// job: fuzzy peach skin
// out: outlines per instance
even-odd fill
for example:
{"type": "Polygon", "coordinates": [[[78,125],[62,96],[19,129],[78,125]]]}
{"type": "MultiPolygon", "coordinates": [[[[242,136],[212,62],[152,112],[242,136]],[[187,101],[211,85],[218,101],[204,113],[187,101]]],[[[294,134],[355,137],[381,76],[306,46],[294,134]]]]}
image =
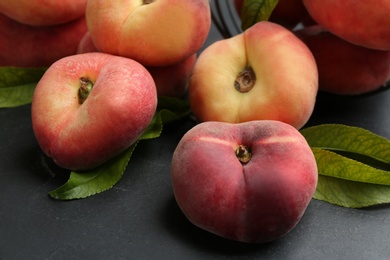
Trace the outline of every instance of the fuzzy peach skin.
{"type": "Polygon", "coordinates": [[[148,126],[155,112],[157,104],[157,97],[155,84],[149,72],[139,63],[130,59],[101,53],[89,53],[65,57],[51,66],[40,80],[33,95],[32,106],[32,124],[35,136],[42,150],[47,156],[51,157],[56,164],[66,169],[83,171],[94,168],[98,166],[122,152],[135,142],[148,126]],[[88,79],[94,83],[89,95],[82,104],[79,100],[79,91],[82,78],[88,79]]]}
{"type": "MultiPolygon", "coordinates": [[[[304,43],[289,30],[277,24],[269,22],[259,22],[244,32],[231,38],[218,41],[209,46],[200,54],[193,70],[188,89],[189,99],[193,113],[199,121],[219,121],[237,123],[254,120],[278,120],[300,128],[307,122],[313,112],[318,88],[318,78],[317,67],[313,55],[304,43]],[[255,78],[253,88],[246,92],[238,91],[236,85],[240,73],[249,69],[253,71],[255,78]]],[[[249,84],[249,77],[240,79],[249,84]]]]}
{"type": "Polygon", "coordinates": [[[103,52],[131,58],[136,60],[146,66],[164,66],[176,63],[190,56],[198,51],[203,45],[208,35],[211,25],[211,20],[210,5],[208,0],[119,0],[112,1],[99,0],[88,1],[86,12],[87,23],[94,43],[97,49],[103,52]]]}
{"type": "Polygon", "coordinates": [[[304,5],[313,19],[320,25],[339,37],[352,43],[369,48],[384,50],[390,50],[390,0],[358,0],[345,0],[341,1],[337,0],[325,0],[321,1],[315,0],[303,0],[304,5]]]}
{"type": "Polygon", "coordinates": [[[313,54],[316,60],[319,72],[319,89],[330,93],[346,95],[355,95],[367,93],[375,91],[386,85],[390,80],[390,51],[385,51],[367,48],[353,44],[344,40],[325,30],[320,26],[311,26],[295,32],[309,48],[313,54]]]}
{"type": "Polygon", "coordinates": [[[174,152],[171,165],[171,176],[174,193],[178,205],[190,222],[203,229],[225,238],[250,243],[260,243],[269,242],[280,238],[292,230],[301,219],[315,191],[318,177],[316,161],[310,148],[303,136],[293,126],[277,121],[262,120],[235,124],[220,122],[207,122],[199,124],[188,131],[181,139],[174,152]],[[237,148],[242,145],[246,146],[250,152],[250,160],[244,163],[240,161],[237,155],[237,148]]]}
{"type": "MultiPolygon", "coordinates": [[[[197,54],[196,53],[177,63],[171,65],[163,66],[151,66],[145,67],[151,74],[155,82],[158,96],[166,96],[171,97],[182,98],[186,92],[188,87],[189,79],[191,74],[197,58],[197,54]]],[[[98,51],[93,42],[89,32],[87,32],[83,37],[78,47],[78,53],[98,52],[98,51]]]]}
{"type": "Polygon", "coordinates": [[[78,45],[77,52],[77,54],[82,54],[92,52],[99,52],[93,42],[89,31],[87,31],[83,36],[80,41],[78,45]]]}
{"type": "Polygon", "coordinates": [[[5,15],[23,24],[34,26],[45,26],[66,23],[84,16],[87,0],[0,0],[0,13],[5,15]]]}
{"type": "Polygon", "coordinates": [[[5,16],[0,14],[0,44],[1,48],[0,55],[0,66],[36,67],[47,67],[59,59],[67,56],[76,54],[79,43],[82,37],[87,31],[87,25],[84,17],[78,19],[61,25],[36,27],[19,23],[5,16]]]}
{"type": "Polygon", "coordinates": [[[151,74],[156,84],[157,92],[159,96],[166,96],[171,97],[182,98],[185,94],[187,90],[189,81],[191,75],[197,58],[197,54],[196,53],[182,61],[172,65],[156,67],[146,67],[151,74]]]}

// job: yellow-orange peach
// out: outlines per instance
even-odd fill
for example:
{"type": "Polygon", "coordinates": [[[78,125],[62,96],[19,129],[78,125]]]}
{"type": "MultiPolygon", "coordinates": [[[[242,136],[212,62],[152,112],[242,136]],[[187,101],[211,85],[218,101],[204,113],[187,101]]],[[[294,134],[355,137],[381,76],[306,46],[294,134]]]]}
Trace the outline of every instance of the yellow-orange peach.
{"type": "Polygon", "coordinates": [[[208,35],[211,24],[211,20],[210,5],[208,0],[153,0],[149,1],[133,0],[118,0],[114,1],[98,0],[88,1],[86,12],[87,23],[91,36],[96,47],[99,51],[112,54],[131,58],[141,63],[146,66],[162,66],[171,65],[181,61],[195,53],[202,47],[208,35]]]}
{"type": "Polygon", "coordinates": [[[196,118],[200,121],[220,121],[236,123],[254,120],[278,120],[292,125],[297,128],[301,128],[308,120],[312,114],[318,89],[318,77],[316,64],[313,55],[304,43],[289,30],[277,24],[269,22],[259,22],[242,33],[231,38],[218,41],[209,46],[199,55],[191,77],[188,92],[192,110],[196,118]]]}

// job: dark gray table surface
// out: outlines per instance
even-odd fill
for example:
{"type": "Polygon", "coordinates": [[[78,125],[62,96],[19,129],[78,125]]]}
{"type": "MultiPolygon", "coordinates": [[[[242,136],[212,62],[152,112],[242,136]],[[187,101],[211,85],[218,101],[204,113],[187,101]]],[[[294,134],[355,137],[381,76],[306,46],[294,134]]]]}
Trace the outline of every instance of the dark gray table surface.
{"type": "MultiPolygon", "coordinates": [[[[190,224],[181,212],[174,200],[170,177],[170,161],[175,147],[183,134],[195,124],[191,121],[182,121],[166,127],[160,138],[141,142],[137,147],[122,179],[110,190],[86,199],[63,202],[54,200],[48,196],[48,192],[58,187],[67,180],[67,174],[49,163],[43,155],[33,135],[30,116],[31,106],[26,105],[20,107],[0,110],[0,259],[387,259],[390,255],[390,206],[383,206],[366,209],[349,209],[314,200],[310,203],[304,216],[297,226],[287,235],[281,239],[268,244],[250,245],[226,240],[208,233],[190,224]]],[[[363,127],[390,139],[390,119],[388,106],[390,101],[390,90],[372,95],[353,97],[343,97],[320,93],[314,113],[308,125],[327,123],[339,123],[363,127]]],[[[213,28],[209,42],[219,37],[213,28]]]]}

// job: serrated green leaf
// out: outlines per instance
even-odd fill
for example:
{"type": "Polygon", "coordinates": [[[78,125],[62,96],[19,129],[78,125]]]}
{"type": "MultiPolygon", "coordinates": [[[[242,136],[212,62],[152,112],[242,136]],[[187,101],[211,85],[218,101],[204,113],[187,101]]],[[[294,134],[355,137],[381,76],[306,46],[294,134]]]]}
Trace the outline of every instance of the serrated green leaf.
{"type": "Polygon", "coordinates": [[[365,183],[373,184],[386,185],[390,185],[390,172],[385,170],[377,169],[375,168],[360,162],[343,156],[333,152],[317,148],[312,148],[312,150],[316,159],[318,170],[320,175],[332,177],[347,180],[365,183]]]}
{"type": "Polygon", "coordinates": [[[31,103],[33,94],[36,86],[40,79],[43,75],[47,68],[30,68],[8,67],[0,67],[0,108],[13,107],[19,106],[31,103]]]}
{"type": "Polygon", "coordinates": [[[313,198],[319,200],[332,204],[348,208],[361,208],[378,205],[390,203],[390,186],[386,185],[380,185],[358,182],[351,181],[327,176],[319,175],[317,187],[313,198]]]}
{"type": "Polygon", "coordinates": [[[357,127],[335,124],[324,124],[304,129],[300,131],[311,147],[321,148],[322,149],[336,151],[342,151],[350,153],[363,155],[385,163],[390,164],[390,141],[367,130],[357,127]]]}
{"type": "Polygon", "coordinates": [[[390,142],[386,139],[362,128],[336,124],[325,124],[303,129],[300,131],[307,141],[312,150],[317,162],[319,177],[316,191],[313,198],[344,207],[355,208],[359,208],[382,204],[390,202],[390,142]]]}
{"type": "Polygon", "coordinates": [[[256,23],[260,21],[267,21],[271,15],[274,9],[279,1],[277,0],[244,0],[241,11],[241,27],[243,31],[244,31],[256,23]]]}
{"type": "Polygon", "coordinates": [[[124,152],[107,162],[93,170],[86,172],[71,172],[69,179],[65,184],[55,190],[50,192],[49,196],[55,199],[62,200],[82,199],[105,191],[113,187],[121,178],[127,166],[133,152],[138,143],[138,141],[124,152]]]}
{"type": "Polygon", "coordinates": [[[63,200],[82,199],[110,189],[120,180],[124,173],[135,148],[139,141],[158,137],[162,134],[163,125],[183,118],[190,114],[190,110],[188,102],[180,99],[165,97],[160,97],[158,103],[158,108],[148,127],[138,139],[137,142],[122,153],[94,170],[79,173],[75,172],[71,172],[69,179],[66,183],[57,189],[48,194],[54,199],[63,200]]]}

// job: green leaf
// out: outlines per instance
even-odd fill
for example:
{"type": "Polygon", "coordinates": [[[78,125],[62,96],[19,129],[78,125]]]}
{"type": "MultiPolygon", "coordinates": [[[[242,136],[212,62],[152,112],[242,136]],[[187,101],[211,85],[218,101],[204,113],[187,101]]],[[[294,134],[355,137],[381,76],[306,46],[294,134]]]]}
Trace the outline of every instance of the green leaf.
{"type": "Polygon", "coordinates": [[[122,176],[127,166],[131,156],[138,142],[138,141],[124,152],[107,162],[93,170],[86,172],[71,172],[69,179],[65,184],[55,190],[50,192],[49,196],[55,199],[62,200],[82,199],[110,189],[117,183],[122,176]]]}
{"type": "Polygon", "coordinates": [[[313,198],[319,200],[336,205],[348,208],[360,208],[390,203],[390,186],[386,185],[379,185],[360,182],[356,182],[327,176],[319,175],[317,187],[313,198]]]}
{"type": "Polygon", "coordinates": [[[189,115],[191,112],[188,100],[178,99],[179,98],[165,97],[161,96],[158,100],[158,104],[156,113],[148,127],[144,132],[139,139],[142,140],[155,138],[159,137],[162,131],[164,125],[168,124],[175,121],[179,120],[189,115]]]}
{"type": "Polygon", "coordinates": [[[333,124],[326,124],[300,130],[302,134],[305,137],[312,150],[317,162],[319,177],[316,191],[313,198],[344,207],[358,208],[376,205],[390,202],[390,141],[369,131],[361,128],[343,125],[333,124]]]}
{"type": "Polygon", "coordinates": [[[158,106],[157,110],[148,127],[135,143],[124,152],[97,168],[86,172],[71,172],[69,179],[64,185],[49,193],[49,196],[55,199],[62,200],[82,199],[110,189],[120,180],[124,173],[135,148],[141,139],[142,140],[156,138],[160,136],[163,130],[163,126],[174,121],[181,120],[190,114],[190,110],[188,101],[174,98],[164,97],[159,97],[158,106]]]}
{"type": "Polygon", "coordinates": [[[8,67],[0,67],[0,108],[13,107],[19,106],[31,103],[33,94],[36,86],[40,79],[46,71],[46,68],[30,68],[8,67]]]}
{"type": "Polygon", "coordinates": [[[179,99],[177,98],[160,96],[158,100],[158,102],[157,111],[162,110],[166,110],[164,111],[169,112],[170,116],[167,115],[163,116],[163,118],[164,124],[169,123],[176,120],[186,116],[190,114],[191,112],[189,101],[185,99],[179,99]]]}
{"type": "Polygon", "coordinates": [[[308,142],[310,146],[323,149],[337,151],[342,151],[354,154],[359,154],[385,163],[390,164],[390,141],[367,130],[357,127],[335,124],[325,124],[308,128],[301,130],[301,132],[308,142]]]}
{"type": "Polygon", "coordinates": [[[241,11],[241,23],[242,21],[241,27],[243,31],[244,31],[253,25],[260,21],[266,21],[268,20],[279,1],[277,0],[244,0],[241,11]]]}
{"type": "Polygon", "coordinates": [[[355,181],[364,183],[386,185],[390,185],[390,172],[388,171],[375,168],[368,165],[352,159],[343,156],[333,152],[317,148],[312,148],[315,157],[317,162],[317,166],[321,175],[347,180],[355,181]]]}

